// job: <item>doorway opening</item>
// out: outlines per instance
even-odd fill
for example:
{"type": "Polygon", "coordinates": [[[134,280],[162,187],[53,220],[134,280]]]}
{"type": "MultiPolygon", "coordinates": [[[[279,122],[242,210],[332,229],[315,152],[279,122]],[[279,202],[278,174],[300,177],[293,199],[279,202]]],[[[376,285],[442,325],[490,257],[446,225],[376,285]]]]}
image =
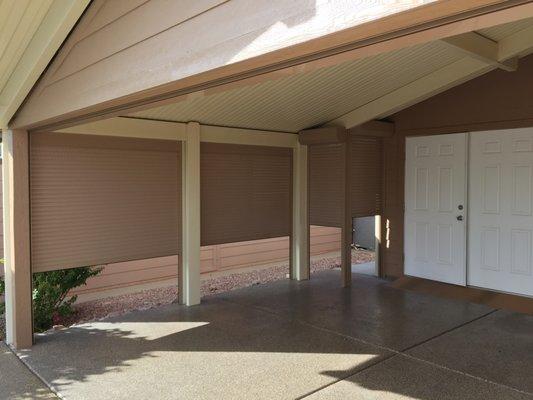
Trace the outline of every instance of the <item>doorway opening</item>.
{"type": "Polygon", "coordinates": [[[369,216],[365,217],[357,217],[352,219],[352,272],[355,273],[374,276],[378,276],[379,228],[380,220],[379,216],[369,216]]]}

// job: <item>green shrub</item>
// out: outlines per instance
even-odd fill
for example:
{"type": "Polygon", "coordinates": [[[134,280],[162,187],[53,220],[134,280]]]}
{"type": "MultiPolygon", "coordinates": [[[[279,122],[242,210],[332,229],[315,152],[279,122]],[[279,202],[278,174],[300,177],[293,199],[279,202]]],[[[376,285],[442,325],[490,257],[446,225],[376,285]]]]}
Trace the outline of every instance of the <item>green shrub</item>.
{"type": "MultiPolygon", "coordinates": [[[[0,296],[4,296],[5,292],[5,284],[3,276],[0,276],[0,296]]],[[[5,310],[5,304],[2,300],[2,302],[0,302],[0,315],[4,314],[5,310]]]]}
{"type": "Polygon", "coordinates": [[[71,269],[37,273],[33,274],[33,307],[34,329],[39,332],[46,330],[56,324],[61,323],[63,319],[73,314],[72,304],[77,300],[77,296],[73,296],[67,300],[67,293],[72,289],[85,284],[87,279],[100,273],[103,268],[80,267],[71,269]]]}

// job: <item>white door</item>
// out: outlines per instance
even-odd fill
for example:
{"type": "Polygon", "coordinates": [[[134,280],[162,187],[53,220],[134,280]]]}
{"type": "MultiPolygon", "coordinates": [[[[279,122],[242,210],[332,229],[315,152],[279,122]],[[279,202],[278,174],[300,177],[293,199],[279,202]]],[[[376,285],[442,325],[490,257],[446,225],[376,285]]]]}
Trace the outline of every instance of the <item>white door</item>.
{"type": "Polygon", "coordinates": [[[533,276],[532,269],[533,247],[533,202],[532,198],[533,176],[533,128],[500,131],[476,132],[471,134],[470,176],[471,184],[469,190],[470,201],[469,220],[469,256],[468,281],[469,285],[533,296],[533,276]]]}
{"type": "Polygon", "coordinates": [[[467,133],[454,134],[407,138],[406,147],[405,208],[405,243],[404,247],[405,259],[405,274],[460,285],[466,285],[466,177],[467,133]]]}

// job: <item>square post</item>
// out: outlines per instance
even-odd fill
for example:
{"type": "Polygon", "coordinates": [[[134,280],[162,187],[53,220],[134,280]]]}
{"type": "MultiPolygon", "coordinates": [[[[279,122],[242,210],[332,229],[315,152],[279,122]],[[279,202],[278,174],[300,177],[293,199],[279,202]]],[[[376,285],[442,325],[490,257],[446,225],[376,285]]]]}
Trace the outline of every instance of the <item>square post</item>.
{"type": "Polygon", "coordinates": [[[291,278],[297,280],[305,280],[310,278],[310,240],[308,198],[308,151],[307,146],[297,143],[293,151],[293,182],[292,211],[293,215],[292,222],[291,249],[291,278]]]}
{"type": "Polygon", "coordinates": [[[344,198],[342,214],[343,216],[341,230],[341,260],[342,284],[345,288],[351,286],[352,275],[351,262],[352,228],[351,197],[351,161],[351,143],[350,136],[349,133],[346,137],[346,141],[342,143],[343,161],[343,200],[344,198]]]}
{"type": "Polygon", "coordinates": [[[32,292],[32,281],[30,247],[30,233],[29,166],[29,136],[27,131],[20,130],[2,132],[2,149],[4,241],[4,250],[6,321],[6,342],[17,350],[31,347],[33,343],[32,292]]]}
{"type": "Polygon", "coordinates": [[[189,122],[186,128],[186,139],[183,143],[182,150],[182,225],[182,256],[180,262],[179,281],[179,303],[189,305],[187,306],[199,304],[201,299],[200,286],[200,176],[200,124],[195,122],[189,122]]]}

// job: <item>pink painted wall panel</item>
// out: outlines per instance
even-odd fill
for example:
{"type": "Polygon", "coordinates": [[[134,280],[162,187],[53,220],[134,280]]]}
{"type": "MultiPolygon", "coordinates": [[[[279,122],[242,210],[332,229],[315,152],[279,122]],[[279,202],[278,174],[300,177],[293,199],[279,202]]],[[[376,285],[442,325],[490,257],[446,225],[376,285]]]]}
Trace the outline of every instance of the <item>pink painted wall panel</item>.
{"type": "MultiPolygon", "coordinates": [[[[236,273],[240,269],[260,265],[274,263],[288,263],[289,253],[289,237],[276,238],[201,247],[201,268],[202,274],[233,269],[236,273]]],[[[100,291],[104,297],[104,292],[111,290],[130,287],[134,291],[133,286],[140,288],[148,284],[160,282],[162,287],[168,283],[169,279],[177,279],[177,256],[168,256],[136,261],[108,264],[100,275],[90,279],[86,286],[73,291],[73,294],[96,294],[100,291]]],[[[340,229],[327,227],[311,226],[311,255],[317,255],[340,250],[340,229]]]]}

